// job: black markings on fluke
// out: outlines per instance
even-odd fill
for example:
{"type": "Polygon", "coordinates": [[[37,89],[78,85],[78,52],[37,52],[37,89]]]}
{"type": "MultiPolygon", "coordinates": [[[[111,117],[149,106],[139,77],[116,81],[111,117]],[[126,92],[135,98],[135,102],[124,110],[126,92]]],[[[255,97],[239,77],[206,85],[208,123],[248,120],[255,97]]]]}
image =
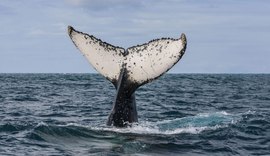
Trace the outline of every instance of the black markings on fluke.
{"type": "Polygon", "coordinates": [[[126,49],[112,45],[85,33],[77,31],[72,27],[68,25],[68,34],[75,45],[82,53],[98,72],[99,72],[115,86],[116,90],[116,94],[112,110],[108,118],[107,125],[119,127],[125,127],[134,122],[138,122],[137,111],[136,107],[135,94],[136,89],[145,84],[158,78],[174,66],[181,58],[185,52],[187,43],[186,37],[183,33],[179,39],[166,38],[156,39],[144,44],[131,47],[126,49]]]}

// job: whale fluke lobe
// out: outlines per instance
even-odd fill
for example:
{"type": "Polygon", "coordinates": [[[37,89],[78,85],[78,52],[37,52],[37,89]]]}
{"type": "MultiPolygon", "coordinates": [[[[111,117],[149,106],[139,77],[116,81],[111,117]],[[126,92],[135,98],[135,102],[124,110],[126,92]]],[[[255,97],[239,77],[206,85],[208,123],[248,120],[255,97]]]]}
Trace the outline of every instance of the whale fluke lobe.
{"type": "Polygon", "coordinates": [[[181,38],[177,39],[165,38],[153,40],[145,44],[140,45],[132,47],[127,49],[128,54],[127,56],[126,67],[129,72],[129,79],[136,82],[141,85],[151,81],[159,77],[165,73],[170,69],[180,60],[184,53],[186,48],[186,37],[182,33],[181,38]]]}
{"type": "Polygon", "coordinates": [[[117,47],[102,41],[98,39],[91,35],[82,32],[76,31],[73,27],[69,26],[68,27],[68,33],[71,39],[75,45],[92,65],[95,69],[110,81],[116,86],[117,80],[119,76],[123,61],[125,49],[120,47],[117,47]]]}
{"type": "Polygon", "coordinates": [[[186,49],[187,42],[185,34],[181,34],[181,37],[177,39],[169,38],[163,38],[150,41],[147,43],[131,47],[126,49],[116,46],[114,46],[99,39],[93,36],[76,30],[72,27],[68,25],[68,34],[75,45],[98,72],[108,79],[114,85],[117,90],[113,108],[106,125],[111,125],[121,127],[125,126],[129,123],[136,122],[138,121],[135,99],[135,91],[140,86],[156,79],[165,73],[175,65],[182,57],[186,49]]]}

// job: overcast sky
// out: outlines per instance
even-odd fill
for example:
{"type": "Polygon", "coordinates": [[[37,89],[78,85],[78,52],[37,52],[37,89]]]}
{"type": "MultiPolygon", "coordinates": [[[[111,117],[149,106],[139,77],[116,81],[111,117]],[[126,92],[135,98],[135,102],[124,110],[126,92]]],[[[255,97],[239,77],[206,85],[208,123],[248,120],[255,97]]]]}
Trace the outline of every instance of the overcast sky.
{"type": "Polygon", "coordinates": [[[182,32],[186,34],[188,40],[188,44],[186,52],[183,58],[175,66],[170,72],[177,73],[270,73],[270,0],[57,0],[53,1],[45,0],[0,0],[0,73],[86,73],[95,72],[85,59],[78,51],[72,43],[67,34],[67,26],[71,25],[80,31],[86,32],[114,45],[126,48],[135,45],[144,43],[156,38],[165,37],[179,38],[182,32]]]}

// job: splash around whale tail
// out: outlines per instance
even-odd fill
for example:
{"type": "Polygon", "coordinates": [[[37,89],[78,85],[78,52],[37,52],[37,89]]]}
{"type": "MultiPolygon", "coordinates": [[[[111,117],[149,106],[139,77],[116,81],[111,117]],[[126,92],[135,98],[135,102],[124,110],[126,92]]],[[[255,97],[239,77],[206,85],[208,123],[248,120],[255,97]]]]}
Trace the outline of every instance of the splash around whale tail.
{"type": "Polygon", "coordinates": [[[133,83],[138,87],[155,79],[156,79],[165,73],[175,65],[181,58],[185,52],[187,42],[185,34],[182,34],[180,38],[176,39],[168,38],[163,38],[150,41],[147,43],[131,47],[126,49],[116,46],[114,46],[99,39],[93,36],[76,30],[72,27],[68,25],[68,33],[71,39],[75,45],[92,65],[96,70],[113,83],[116,88],[121,71],[124,68],[126,71],[128,81],[133,83]]]}

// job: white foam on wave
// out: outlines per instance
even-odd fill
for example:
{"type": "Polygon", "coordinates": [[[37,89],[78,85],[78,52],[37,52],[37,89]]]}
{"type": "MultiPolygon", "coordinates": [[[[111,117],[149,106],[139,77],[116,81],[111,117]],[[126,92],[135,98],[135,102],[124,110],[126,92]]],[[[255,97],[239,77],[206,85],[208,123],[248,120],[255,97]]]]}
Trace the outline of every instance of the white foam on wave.
{"type": "Polygon", "coordinates": [[[139,123],[134,124],[130,127],[125,128],[107,127],[91,127],[91,129],[106,131],[110,131],[120,133],[146,134],[151,134],[156,135],[154,134],[171,135],[185,133],[196,134],[200,133],[206,130],[215,130],[221,128],[226,127],[231,124],[235,124],[237,120],[234,116],[224,111],[223,112],[207,113],[197,114],[199,115],[194,116],[190,116],[182,118],[178,118],[170,120],[164,120],[156,122],[144,121],[142,121],[139,123]]]}
{"type": "Polygon", "coordinates": [[[229,113],[228,113],[225,111],[220,111],[222,112],[208,113],[201,113],[196,116],[200,116],[209,117],[211,115],[225,115],[223,116],[233,115],[229,113]]]}
{"type": "Polygon", "coordinates": [[[210,127],[204,126],[206,127],[194,127],[178,128],[174,130],[166,131],[165,130],[165,134],[169,134],[170,135],[174,134],[187,133],[196,134],[200,133],[205,130],[214,130],[222,127],[223,126],[218,126],[210,127]]]}
{"type": "MultiPolygon", "coordinates": [[[[206,130],[214,130],[227,127],[231,124],[235,124],[242,119],[242,115],[247,114],[252,114],[256,112],[250,111],[243,113],[233,115],[224,111],[220,112],[208,113],[201,113],[194,116],[187,116],[187,117],[171,119],[158,121],[157,122],[151,121],[142,121],[133,124],[129,127],[125,128],[110,127],[103,125],[83,125],[76,123],[69,123],[65,125],[57,125],[60,126],[72,126],[83,127],[91,130],[100,131],[106,131],[127,134],[129,133],[136,134],[169,135],[179,134],[183,133],[198,134],[206,130]]],[[[47,126],[47,123],[42,122],[37,125],[37,127],[42,126],[47,126]]]]}
{"type": "Polygon", "coordinates": [[[38,123],[35,127],[36,128],[42,126],[48,126],[48,124],[42,121],[38,123]]]}
{"type": "Polygon", "coordinates": [[[109,131],[126,134],[130,133],[135,134],[148,134],[157,135],[155,134],[161,135],[159,134],[166,135],[172,135],[184,133],[197,134],[203,132],[201,131],[209,130],[213,130],[224,127],[226,126],[220,126],[218,125],[214,126],[194,127],[190,127],[178,128],[170,130],[166,130],[164,131],[160,129],[156,126],[150,126],[147,124],[137,124],[139,125],[134,125],[131,127],[125,128],[107,127],[103,128],[99,127],[90,128],[96,130],[109,131]]]}

